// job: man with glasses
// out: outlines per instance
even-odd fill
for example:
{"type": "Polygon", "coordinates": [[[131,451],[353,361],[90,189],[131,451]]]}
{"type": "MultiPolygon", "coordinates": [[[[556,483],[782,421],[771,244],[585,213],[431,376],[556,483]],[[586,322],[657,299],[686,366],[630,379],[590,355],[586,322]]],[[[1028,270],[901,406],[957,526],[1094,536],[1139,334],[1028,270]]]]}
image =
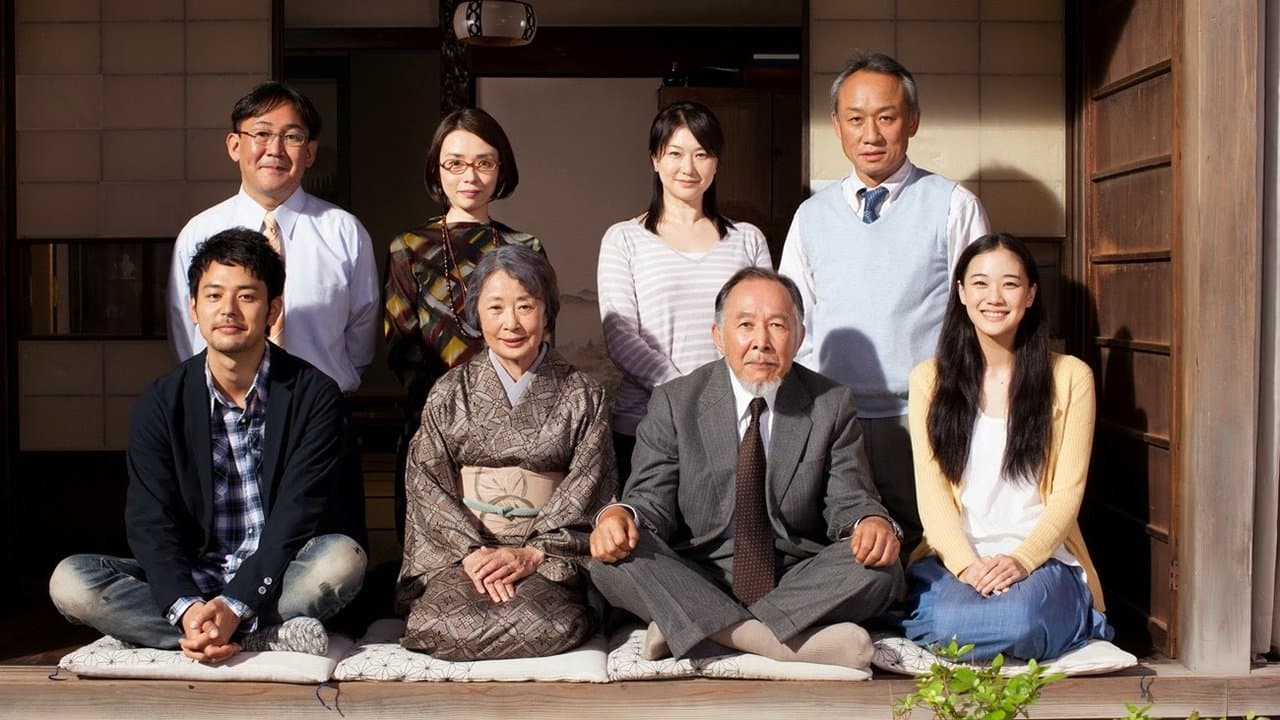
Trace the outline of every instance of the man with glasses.
{"type": "MultiPolygon", "coordinates": [[[[203,350],[207,344],[190,318],[186,271],[199,244],[227,228],[242,227],[261,232],[284,260],[288,273],[281,315],[271,324],[270,340],[290,353],[306,360],[333,379],[345,395],[357,390],[362,372],[373,360],[380,306],[378,276],[371,239],[366,229],[351,213],[307,193],[301,186],[306,171],[315,162],[321,125],[320,115],[308,97],[280,82],[267,82],[257,86],[235,104],[225,142],[230,159],[239,165],[241,185],[237,194],[193,217],[178,235],[173,254],[167,294],[169,343],[175,361],[181,362],[203,350]]],[[[348,448],[343,472],[351,527],[364,528],[364,492],[358,449],[347,416],[346,431],[348,448]]],[[[355,538],[367,548],[367,537],[360,531],[355,538]]]]}

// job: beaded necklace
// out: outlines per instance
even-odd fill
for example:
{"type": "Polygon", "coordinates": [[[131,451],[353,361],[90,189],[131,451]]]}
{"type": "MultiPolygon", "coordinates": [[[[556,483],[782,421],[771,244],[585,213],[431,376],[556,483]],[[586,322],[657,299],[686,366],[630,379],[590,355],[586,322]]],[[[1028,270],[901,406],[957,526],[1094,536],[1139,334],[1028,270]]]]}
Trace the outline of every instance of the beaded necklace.
{"type": "MultiPolygon", "coordinates": [[[[453,274],[456,270],[461,284],[461,271],[456,259],[453,247],[451,232],[447,221],[442,218],[444,252],[442,258],[444,274],[447,287],[449,303],[453,311],[453,321],[461,334],[470,338],[481,338],[482,334],[462,319],[466,301],[466,288],[464,283],[456,292],[453,274]]],[[[488,224],[492,244],[496,246],[498,241],[497,232],[492,224],[488,224]]]]}

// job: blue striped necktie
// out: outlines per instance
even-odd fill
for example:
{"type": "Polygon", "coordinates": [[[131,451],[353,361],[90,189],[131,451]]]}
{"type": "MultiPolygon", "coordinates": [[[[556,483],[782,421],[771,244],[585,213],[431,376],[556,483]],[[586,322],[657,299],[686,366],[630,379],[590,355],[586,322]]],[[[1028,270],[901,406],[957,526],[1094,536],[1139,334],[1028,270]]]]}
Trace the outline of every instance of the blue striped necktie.
{"type": "Polygon", "coordinates": [[[862,222],[869,224],[877,220],[879,216],[878,209],[880,202],[889,194],[889,190],[884,187],[877,187],[875,188],[865,188],[860,192],[863,200],[863,207],[862,222]]]}

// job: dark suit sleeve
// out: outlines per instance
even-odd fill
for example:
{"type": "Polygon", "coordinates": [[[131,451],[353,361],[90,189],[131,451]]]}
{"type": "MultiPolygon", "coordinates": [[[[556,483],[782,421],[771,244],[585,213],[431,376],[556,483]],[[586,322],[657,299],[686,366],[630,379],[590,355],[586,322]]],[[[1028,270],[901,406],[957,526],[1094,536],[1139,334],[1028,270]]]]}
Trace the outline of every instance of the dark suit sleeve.
{"type": "Polygon", "coordinates": [[[636,509],[641,524],[665,542],[669,540],[677,526],[679,468],[678,443],[672,406],[666,386],[659,386],[652,392],[646,415],[638,425],[631,477],[626,482],[621,501],[636,509]]]}
{"type": "Polygon", "coordinates": [[[289,422],[283,441],[283,465],[274,500],[270,505],[258,550],[245,560],[223,593],[246,604],[257,614],[276,601],[285,569],[305,543],[315,536],[320,526],[330,496],[339,491],[343,448],[341,396],[336,385],[316,370],[300,373],[287,419],[268,418],[268,422],[289,422]]]}
{"type": "Polygon", "coordinates": [[[197,519],[191,516],[183,499],[172,442],[173,424],[164,409],[158,385],[154,384],[140,396],[131,413],[126,461],[129,478],[125,512],[126,532],[129,546],[143,569],[157,604],[157,611],[162,614],[180,597],[202,595],[191,574],[193,555],[191,544],[183,542],[184,530],[197,527],[197,519]]]}
{"type": "Polygon", "coordinates": [[[856,407],[851,393],[841,387],[835,410],[834,430],[830,447],[830,465],[824,514],[826,520],[828,539],[834,542],[850,532],[854,524],[864,517],[871,515],[890,516],[882,505],[875,486],[865,452],[862,428],[857,419],[856,407]]]}

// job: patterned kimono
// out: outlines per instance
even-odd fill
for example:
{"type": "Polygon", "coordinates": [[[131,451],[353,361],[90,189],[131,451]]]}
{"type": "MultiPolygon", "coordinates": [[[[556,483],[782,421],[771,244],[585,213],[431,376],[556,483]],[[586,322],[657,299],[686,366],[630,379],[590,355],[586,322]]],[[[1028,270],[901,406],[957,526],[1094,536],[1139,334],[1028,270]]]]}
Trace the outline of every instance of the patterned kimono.
{"type": "Polygon", "coordinates": [[[586,605],[584,561],[589,557],[588,539],[594,514],[614,497],[617,485],[607,403],[603,387],[549,349],[526,390],[513,408],[486,352],[445,374],[431,390],[419,429],[410,446],[406,482],[408,500],[404,556],[397,596],[398,611],[408,617],[402,646],[451,661],[544,656],[563,652],[584,642],[596,628],[594,612],[586,605]],[[518,467],[539,473],[564,473],[564,478],[539,511],[523,541],[498,538],[484,528],[458,495],[462,468],[467,466],[495,468],[518,467]],[[477,592],[460,564],[464,557],[481,547],[501,544],[536,547],[547,556],[534,573],[515,583],[515,599],[500,604],[477,592]]]}

